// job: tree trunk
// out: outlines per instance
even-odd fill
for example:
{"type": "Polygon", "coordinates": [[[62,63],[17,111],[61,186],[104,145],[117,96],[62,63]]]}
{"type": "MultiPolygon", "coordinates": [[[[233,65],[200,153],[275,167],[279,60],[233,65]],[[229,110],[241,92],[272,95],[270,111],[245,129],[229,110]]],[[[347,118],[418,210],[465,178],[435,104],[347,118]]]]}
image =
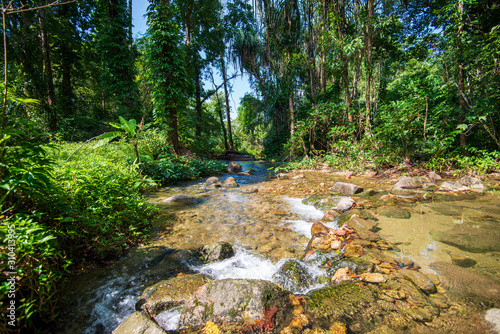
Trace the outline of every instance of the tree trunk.
{"type": "Polygon", "coordinates": [[[132,11],[132,0],[129,0],[128,5],[129,13],[130,17],[129,32],[128,30],[129,36],[129,41],[131,47],[132,45],[133,40],[132,31],[133,24],[132,11]]]}
{"type": "MultiPolygon", "coordinates": [[[[460,113],[459,120],[462,125],[465,120],[465,116],[466,103],[465,99],[463,95],[465,86],[464,81],[464,68],[462,63],[459,63],[458,81],[459,89],[459,105],[460,113]]],[[[462,154],[466,156],[470,156],[470,152],[466,148],[467,143],[467,139],[465,129],[459,135],[460,139],[460,143],[462,154]]],[[[460,23],[458,27],[457,52],[457,58],[460,59],[460,56],[462,47],[461,43],[461,39],[463,28],[463,24],[460,23]]],[[[462,20],[463,10],[463,1],[461,0],[459,2],[459,19],[462,20]]]]}
{"type": "MultiPolygon", "coordinates": [[[[71,77],[71,73],[72,59],[71,51],[68,47],[66,43],[63,43],[61,47],[61,55],[62,61],[61,65],[62,75],[61,100],[62,111],[64,115],[71,115],[73,111],[73,104],[72,106],[73,97],[71,77]]],[[[69,17],[68,6],[62,6],[62,15],[65,21],[68,20],[69,22],[69,17]]]]}
{"type": "Polygon", "coordinates": [[[229,146],[231,150],[234,150],[234,145],[232,136],[231,121],[230,115],[229,96],[227,86],[227,81],[225,63],[224,56],[221,52],[220,59],[221,57],[221,66],[223,78],[225,97],[226,110],[227,118],[227,129],[229,141],[229,146]]]}
{"type": "Polygon", "coordinates": [[[177,106],[172,106],[167,108],[167,116],[166,114],[167,122],[167,132],[169,140],[173,147],[175,153],[177,154],[181,154],[181,149],[179,141],[178,132],[177,106]]]}
{"type": "Polygon", "coordinates": [[[225,151],[228,151],[229,149],[228,144],[226,131],[223,118],[222,108],[220,104],[219,97],[220,96],[216,95],[217,103],[217,109],[219,116],[221,124],[224,139],[224,143],[225,151]]]}
{"type": "Polygon", "coordinates": [[[54,84],[53,79],[53,75],[50,57],[50,49],[48,39],[48,33],[45,27],[45,9],[41,8],[38,13],[38,17],[40,26],[40,31],[42,51],[43,62],[44,68],[44,72],[47,88],[47,101],[46,108],[48,119],[48,128],[49,132],[55,132],[57,129],[57,112],[55,108],[55,101],[56,101],[54,84]]]}
{"type": "Polygon", "coordinates": [[[372,109],[371,100],[371,93],[372,71],[372,54],[373,34],[373,30],[372,23],[374,11],[374,0],[368,0],[368,14],[366,28],[366,48],[367,70],[367,77],[365,97],[366,101],[366,108],[365,131],[370,134],[371,128],[371,113],[372,109]]]}
{"type": "Polygon", "coordinates": [[[199,65],[198,63],[198,59],[193,59],[194,63],[195,73],[195,83],[196,113],[196,117],[197,121],[195,125],[195,133],[198,140],[199,140],[201,136],[202,116],[201,90],[200,75],[201,75],[199,65]]]}
{"type": "Polygon", "coordinates": [[[290,89],[288,99],[289,97],[289,101],[290,119],[290,133],[291,137],[293,137],[295,128],[295,121],[294,108],[293,89],[290,89]]]}

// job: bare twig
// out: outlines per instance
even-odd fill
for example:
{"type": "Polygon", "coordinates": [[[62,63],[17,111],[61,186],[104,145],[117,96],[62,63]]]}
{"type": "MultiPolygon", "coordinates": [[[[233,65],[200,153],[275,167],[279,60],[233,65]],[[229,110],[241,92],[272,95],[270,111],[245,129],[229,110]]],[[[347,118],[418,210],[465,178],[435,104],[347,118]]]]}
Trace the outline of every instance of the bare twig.
{"type": "Polygon", "coordinates": [[[70,158],[79,150],[85,145],[89,142],[105,134],[106,134],[106,132],[102,134],[91,138],[86,141],[81,145],[74,151],[70,154],[70,156],[64,161],[69,161],[70,158]]]}

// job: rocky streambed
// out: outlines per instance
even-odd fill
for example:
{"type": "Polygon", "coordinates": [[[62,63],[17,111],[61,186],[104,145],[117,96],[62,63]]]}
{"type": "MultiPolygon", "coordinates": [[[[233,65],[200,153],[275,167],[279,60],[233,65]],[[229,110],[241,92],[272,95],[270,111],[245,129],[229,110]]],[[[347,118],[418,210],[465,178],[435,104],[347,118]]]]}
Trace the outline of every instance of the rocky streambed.
{"type": "Polygon", "coordinates": [[[243,162],[243,171],[232,169],[232,174],[161,190],[150,199],[161,207],[156,240],[135,250],[112,266],[82,275],[74,280],[68,293],[65,315],[74,321],[58,328],[59,333],[166,333],[401,333],[457,332],[462,333],[491,333],[500,331],[500,212],[499,179],[495,176],[481,180],[468,177],[463,179],[440,178],[437,174],[389,179],[320,172],[281,174],[264,182],[266,168],[243,162]]]}

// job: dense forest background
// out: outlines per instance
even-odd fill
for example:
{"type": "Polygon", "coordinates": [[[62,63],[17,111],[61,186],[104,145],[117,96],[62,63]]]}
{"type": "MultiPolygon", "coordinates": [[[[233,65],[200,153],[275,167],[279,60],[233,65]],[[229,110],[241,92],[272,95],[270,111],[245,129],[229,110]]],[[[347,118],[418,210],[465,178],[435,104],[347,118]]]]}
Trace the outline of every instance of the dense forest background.
{"type": "MultiPolygon", "coordinates": [[[[315,155],[348,158],[347,153],[361,155],[373,164],[427,161],[437,157],[482,155],[500,149],[499,121],[499,7],[495,1],[295,1],[256,1],[251,4],[241,1],[151,1],[148,13],[148,31],[144,37],[134,40],[131,31],[131,1],[79,1],[67,4],[8,14],[6,18],[9,102],[7,108],[7,122],[17,118],[35,121],[41,131],[50,132],[55,140],[75,141],[86,140],[109,130],[109,122],[117,122],[119,116],[153,123],[168,132],[168,142],[176,153],[192,152],[214,154],[229,149],[247,150],[260,156],[294,158],[315,155]],[[231,125],[228,88],[232,76],[227,69],[230,62],[249,75],[254,92],[242,100],[237,120],[231,125]],[[214,77],[222,77],[223,85],[210,84],[214,77]],[[29,104],[22,99],[35,99],[29,104]]],[[[40,6],[42,1],[12,2],[12,8],[40,6]]]]}
{"type": "MultiPolygon", "coordinates": [[[[500,147],[500,5],[494,0],[337,0],[255,0],[251,3],[240,0],[151,0],[147,15],[148,31],[143,37],[133,39],[131,0],[79,0],[75,1],[3,0],[2,4],[3,62],[4,78],[0,139],[0,204],[2,265],[8,264],[7,240],[13,236],[8,226],[15,226],[18,326],[26,330],[55,320],[61,282],[67,273],[82,267],[84,260],[104,263],[144,240],[156,210],[141,196],[159,185],[221,172],[225,165],[208,159],[228,150],[246,151],[264,158],[288,163],[284,168],[327,165],[334,169],[360,170],[416,166],[432,169],[454,168],[481,174],[499,169],[500,147]],[[229,102],[232,79],[244,73],[249,76],[253,92],[242,98],[236,119],[231,119],[229,102]]],[[[5,313],[10,283],[2,282],[0,303],[5,313]]]]}

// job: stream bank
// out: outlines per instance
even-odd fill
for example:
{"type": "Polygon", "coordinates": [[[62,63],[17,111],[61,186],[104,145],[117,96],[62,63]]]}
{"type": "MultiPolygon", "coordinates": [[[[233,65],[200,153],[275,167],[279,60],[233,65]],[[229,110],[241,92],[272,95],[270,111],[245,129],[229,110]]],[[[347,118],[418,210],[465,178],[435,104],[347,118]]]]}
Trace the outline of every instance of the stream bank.
{"type": "Polygon", "coordinates": [[[233,177],[240,186],[236,188],[209,188],[201,181],[163,189],[149,199],[161,207],[163,221],[158,227],[157,239],[135,250],[111,267],[86,274],[75,281],[71,290],[73,305],[66,308],[67,316],[80,319],[73,328],[61,328],[60,333],[110,333],[133,312],[144,289],[156,283],[200,274],[214,284],[229,284],[222,291],[238,285],[240,280],[257,279],[272,282],[282,297],[276,304],[262,306],[257,319],[233,316],[232,321],[224,321],[216,317],[201,317],[203,324],[194,322],[192,327],[178,329],[183,302],[192,297],[193,291],[181,301],[173,301],[153,316],[165,329],[181,332],[197,332],[202,329],[225,332],[258,332],[266,329],[277,333],[302,332],[320,333],[405,331],[412,332],[446,331],[488,333],[494,327],[484,318],[497,319],[495,311],[499,306],[499,263],[498,236],[500,216],[499,207],[498,180],[490,179],[483,182],[488,189],[481,192],[440,192],[437,185],[420,186],[411,190],[395,189],[395,181],[373,177],[342,176],[321,172],[305,172],[263,182],[269,175],[266,165],[242,162],[243,170],[251,171],[254,175],[226,175],[219,179],[233,177]],[[317,249],[304,261],[304,254],[312,237],[311,228],[314,223],[322,223],[327,229],[336,230],[346,223],[355,229],[357,236],[350,244],[359,256],[339,257],[339,252],[317,249]],[[200,262],[198,249],[218,241],[225,241],[233,246],[235,253],[231,258],[208,263],[200,262]],[[349,196],[333,193],[330,189],[338,182],[360,185],[366,191],[349,196]],[[352,198],[356,206],[342,213],[333,210],[343,196],[352,198]],[[180,194],[190,196],[196,200],[162,203],[165,199],[180,194]],[[436,290],[425,291],[424,283],[431,281],[436,290]],[[286,264],[297,274],[287,275],[286,264]],[[279,309],[272,315],[266,311],[275,307],[279,309]],[[286,296],[279,292],[285,286],[286,296]],[[367,222],[363,229],[358,222],[367,222]],[[288,318],[283,313],[294,315],[288,318]]]}

